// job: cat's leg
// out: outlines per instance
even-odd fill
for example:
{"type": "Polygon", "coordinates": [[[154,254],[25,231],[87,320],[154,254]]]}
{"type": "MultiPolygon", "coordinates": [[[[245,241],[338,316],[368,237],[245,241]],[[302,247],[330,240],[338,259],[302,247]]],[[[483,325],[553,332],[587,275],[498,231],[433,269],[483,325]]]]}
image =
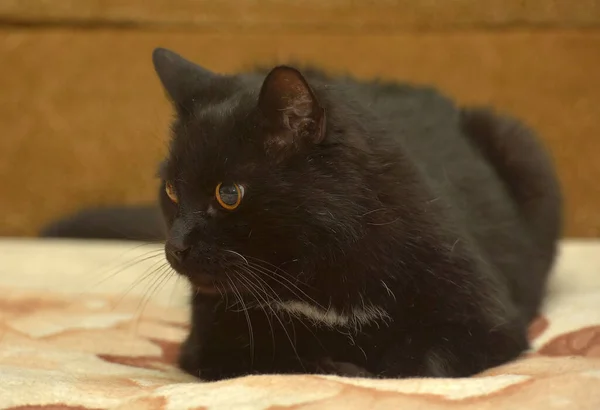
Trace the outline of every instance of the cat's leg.
{"type": "Polygon", "coordinates": [[[185,341],[181,344],[179,359],[179,367],[188,373],[207,381],[231,378],[256,373],[258,368],[265,366],[264,362],[266,354],[264,338],[269,329],[263,329],[261,319],[252,311],[243,312],[226,310],[223,302],[203,295],[195,295],[192,302],[192,316],[190,333],[185,341]],[[248,319],[252,325],[252,338],[248,324],[248,319]]]}
{"type": "Polygon", "coordinates": [[[332,374],[347,377],[374,377],[374,375],[363,367],[353,364],[355,363],[335,361],[327,357],[319,360],[315,363],[314,368],[315,372],[321,374],[332,374]]]}
{"type": "MultiPolygon", "coordinates": [[[[338,373],[343,370],[324,369],[322,361],[311,354],[304,355],[297,350],[291,349],[285,334],[281,343],[277,342],[277,334],[273,337],[273,328],[264,313],[258,310],[249,310],[245,312],[226,310],[224,304],[212,299],[201,296],[194,296],[192,315],[192,327],[187,339],[181,346],[179,358],[179,367],[188,373],[207,381],[226,379],[252,374],[266,374],[285,373],[289,374],[308,373],[338,373]],[[249,320],[252,328],[252,338],[248,324],[249,320]]],[[[276,326],[275,330],[282,330],[276,326]]]]}
{"type": "Polygon", "coordinates": [[[202,351],[206,344],[210,340],[217,307],[219,300],[215,298],[196,294],[192,296],[191,305],[191,309],[190,332],[185,341],[181,344],[179,352],[178,363],[179,367],[186,372],[196,377],[200,377],[202,365],[202,351]]]}
{"type": "MultiPolygon", "coordinates": [[[[327,358],[315,359],[294,357],[290,355],[283,358],[274,359],[265,355],[255,354],[253,360],[239,355],[232,357],[226,356],[231,352],[215,351],[205,356],[199,373],[202,380],[207,381],[214,381],[254,374],[331,374],[349,377],[368,377],[372,375],[366,370],[350,363],[334,362],[327,358]]],[[[245,351],[246,356],[250,353],[245,351]]]]}
{"type": "Polygon", "coordinates": [[[257,347],[250,344],[246,322],[240,322],[234,313],[228,317],[224,315],[226,319],[221,318],[217,321],[195,322],[186,340],[182,343],[179,358],[179,367],[188,373],[207,381],[225,379],[254,373],[254,361],[257,355],[256,351],[257,347]]]}

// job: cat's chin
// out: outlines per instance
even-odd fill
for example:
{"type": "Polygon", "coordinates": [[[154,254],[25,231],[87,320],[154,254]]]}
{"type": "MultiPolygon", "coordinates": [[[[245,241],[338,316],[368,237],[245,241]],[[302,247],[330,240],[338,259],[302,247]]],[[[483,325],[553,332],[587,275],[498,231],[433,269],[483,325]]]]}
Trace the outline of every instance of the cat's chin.
{"type": "Polygon", "coordinates": [[[197,294],[216,295],[224,295],[229,293],[244,294],[253,292],[241,281],[234,276],[224,274],[222,270],[209,270],[205,271],[198,269],[187,269],[180,267],[175,268],[173,265],[171,265],[178,274],[186,278],[191,287],[197,294]]]}
{"type": "Polygon", "coordinates": [[[196,293],[209,294],[213,295],[227,292],[229,288],[226,284],[212,278],[204,277],[189,277],[187,274],[186,276],[192,288],[196,293]]]}
{"type": "Polygon", "coordinates": [[[196,293],[209,294],[213,295],[227,292],[229,288],[225,282],[219,280],[215,276],[206,274],[190,273],[184,271],[180,269],[174,270],[180,275],[186,278],[191,287],[196,293]]]}
{"type": "Polygon", "coordinates": [[[187,278],[192,288],[195,292],[199,294],[216,295],[228,293],[233,289],[230,284],[225,281],[220,280],[212,275],[182,275],[187,278]]]}
{"type": "Polygon", "coordinates": [[[221,288],[217,288],[217,286],[211,285],[199,285],[192,283],[192,286],[196,293],[198,294],[217,295],[222,294],[228,290],[224,290],[221,288]]]}
{"type": "Polygon", "coordinates": [[[235,293],[240,295],[245,294],[249,292],[245,286],[241,284],[231,284],[230,282],[222,281],[215,279],[207,281],[197,280],[193,279],[189,279],[190,284],[197,294],[216,295],[224,295],[230,293],[235,293]]]}

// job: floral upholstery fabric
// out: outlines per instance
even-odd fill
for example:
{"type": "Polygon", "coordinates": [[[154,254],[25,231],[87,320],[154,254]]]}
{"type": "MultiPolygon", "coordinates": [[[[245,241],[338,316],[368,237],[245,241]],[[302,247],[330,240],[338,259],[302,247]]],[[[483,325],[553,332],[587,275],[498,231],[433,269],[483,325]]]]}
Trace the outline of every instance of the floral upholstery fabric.
{"type": "Polygon", "coordinates": [[[595,409],[600,409],[600,241],[566,241],[549,288],[549,295],[542,315],[531,325],[530,334],[533,348],[522,359],[466,379],[426,379],[386,380],[354,379],[329,376],[253,376],[212,383],[203,383],[179,371],[174,365],[180,341],[185,337],[188,325],[187,290],[184,281],[167,273],[159,246],[122,243],[24,240],[2,240],[0,247],[0,409],[330,409],[595,409]]]}

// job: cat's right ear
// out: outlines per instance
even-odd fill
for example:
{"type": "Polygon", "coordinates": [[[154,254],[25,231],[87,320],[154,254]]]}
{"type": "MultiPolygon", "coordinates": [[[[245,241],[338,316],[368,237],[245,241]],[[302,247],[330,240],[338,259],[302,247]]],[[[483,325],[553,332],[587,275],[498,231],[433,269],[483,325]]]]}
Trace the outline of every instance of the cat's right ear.
{"type": "Polygon", "coordinates": [[[152,58],[155,70],[164,88],[179,114],[185,114],[189,113],[193,110],[194,100],[202,91],[203,87],[215,74],[204,68],[187,60],[181,56],[167,49],[161,48],[156,48],[153,52],[152,58]]]}
{"type": "Polygon", "coordinates": [[[316,95],[304,76],[297,69],[287,66],[277,66],[269,72],[264,81],[258,98],[258,107],[267,130],[267,147],[272,148],[285,149],[302,143],[320,144],[325,136],[325,110],[320,104],[316,95]]]}

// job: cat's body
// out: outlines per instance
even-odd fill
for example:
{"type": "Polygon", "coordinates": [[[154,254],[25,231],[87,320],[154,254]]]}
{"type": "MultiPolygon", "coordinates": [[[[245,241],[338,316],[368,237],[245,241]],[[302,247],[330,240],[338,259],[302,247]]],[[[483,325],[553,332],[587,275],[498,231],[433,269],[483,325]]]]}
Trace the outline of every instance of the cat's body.
{"type": "MultiPolygon", "coordinates": [[[[312,69],[304,75],[282,66],[268,73],[249,73],[234,77],[216,76],[165,50],[155,52],[155,66],[178,112],[170,154],[162,170],[161,204],[167,227],[167,257],[175,269],[189,278],[199,291],[193,296],[192,330],[182,350],[180,364],[185,370],[209,380],[252,373],[330,372],[384,376],[466,376],[515,358],[527,348],[526,328],[539,309],[560,233],[561,196],[551,162],[530,131],[515,121],[484,110],[463,110],[432,89],[328,77],[312,69]],[[223,182],[239,183],[240,207],[229,211],[216,204],[214,187],[223,182]]],[[[52,227],[51,236],[70,236],[75,227],[67,221],[52,227]]]]}

